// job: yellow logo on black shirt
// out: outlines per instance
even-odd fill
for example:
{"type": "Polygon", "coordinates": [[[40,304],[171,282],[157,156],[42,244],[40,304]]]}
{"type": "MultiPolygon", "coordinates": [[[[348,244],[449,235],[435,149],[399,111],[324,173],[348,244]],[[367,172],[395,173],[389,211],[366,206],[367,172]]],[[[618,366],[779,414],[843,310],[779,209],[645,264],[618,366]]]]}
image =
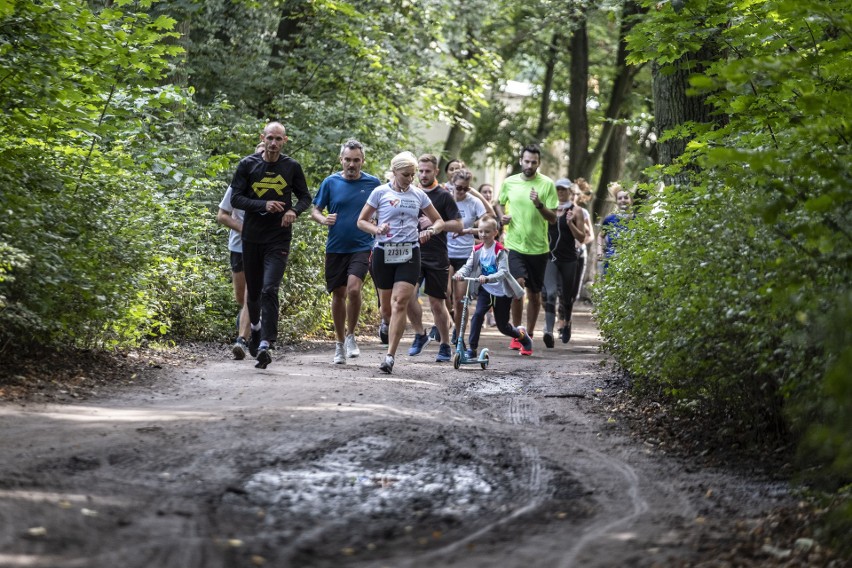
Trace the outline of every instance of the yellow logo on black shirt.
{"type": "Polygon", "coordinates": [[[276,192],[278,196],[284,196],[284,189],[288,185],[285,179],[281,175],[274,172],[268,172],[262,180],[252,184],[252,188],[258,197],[263,197],[270,189],[276,192]]]}

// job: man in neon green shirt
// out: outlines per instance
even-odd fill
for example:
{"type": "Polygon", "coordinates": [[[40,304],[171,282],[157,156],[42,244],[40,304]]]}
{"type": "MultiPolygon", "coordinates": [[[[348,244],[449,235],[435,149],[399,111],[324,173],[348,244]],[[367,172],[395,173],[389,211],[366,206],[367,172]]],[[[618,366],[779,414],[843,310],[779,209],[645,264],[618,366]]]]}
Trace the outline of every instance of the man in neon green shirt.
{"type": "MultiPolygon", "coordinates": [[[[548,224],[556,221],[557,194],[553,180],[537,172],[541,162],[541,150],[536,146],[528,146],[523,149],[520,161],[523,172],[507,178],[501,186],[498,199],[500,204],[508,214],[501,215],[505,230],[504,244],[509,250],[509,268],[512,275],[527,291],[527,330],[531,337],[541,306],[541,292],[549,253],[548,224]]],[[[514,299],[512,305],[512,322],[515,327],[520,325],[523,307],[523,299],[514,299]]],[[[533,350],[526,350],[516,339],[510,343],[510,348],[520,350],[521,355],[531,355],[533,350]]]]}

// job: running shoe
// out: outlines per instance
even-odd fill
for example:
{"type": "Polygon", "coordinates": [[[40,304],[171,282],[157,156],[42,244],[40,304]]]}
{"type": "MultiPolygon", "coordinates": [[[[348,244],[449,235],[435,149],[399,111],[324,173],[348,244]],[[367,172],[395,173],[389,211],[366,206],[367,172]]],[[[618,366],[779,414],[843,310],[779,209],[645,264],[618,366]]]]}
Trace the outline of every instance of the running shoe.
{"type": "Polygon", "coordinates": [[[380,339],[380,343],[387,345],[389,341],[388,334],[389,330],[387,322],[382,321],[380,325],[378,334],[380,339]]]}
{"type": "Polygon", "coordinates": [[[509,347],[509,349],[515,350],[519,350],[523,347],[522,346],[519,340],[515,338],[512,338],[509,347]]]}
{"type": "Polygon", "coordinates": [[[531,356],[533,349],[532,341],[528,334],[523,326],[519,326],[518,329],[519,333],[521,334],[519,338],[519,343],[521,344],[520,355],[525,356],[531,356]]]}
{"type": "Polygon", "coordinates": [[[336,341],[335,348],[335,353],[333,361],[334,364],[346,364],[346,355],[345,351],[344,344],[336,341]]]}
{"type": "Polygon", "coordinates": [[[344,348],[345,346],[345,354],[347,358],[357,358],[360,354],[360,350],[357,344],[353,333],[345,337],[344,348]]]}
{"type": "Polygon", "coordinates": [[[415,334],[415,337],[411,347],[408,352],[409,356],[416,356],[420,354],[425,346],[429,343],[431,339],[424,328],[424,334],[415,334]]]}
{"type": "Polygon", "coordinates": [[[477,357],[477,350],[474,348],[469,348],[465,351],[465,355],[467,359],[471,360],[475,360],[477,357]]]}
{"type": "Polygon", "coordinates": [[[567,325],[560,329],[560,334],[561,340],[563,344],[568,343],[571,337],[571,322],[569,321],[567,325]]]}
{"type": "Polygon", "coordinates": [[[257,357],[257,363],[254,367],[261,369],[265,369],[272,361],[271,355],[269,353],[269,347],[263,347],[258,350],[257,357]]]}
{"type": "Polygon", "coordinates": [[[380,364],[379,369],[387,374],[391,374],[393,369],[394,363],[394,357],[390,355],[386,355],[384,361],[380,364]]]}
{"type": "Polygon", "coordinates": [[[438,353],[436,357],[436,362],[449,362],[452,358],[452,353],[451,346],[445,343],[439,344],[439,349],[438,353]]]}
{"type": "Polygon", "coordinates": [[[245,341],[242,337],[238,337],[236,341],[232,347],[232,352],[235,360],[243,360],[248,352],[248,347],[245,341]]]}
{"type": "Polygon", "coordinates": [[[260,344],[261,338],[261,330],[259,329],[257,330],[252,330],[250,340],[248,346],[250,355],[255,359],[258,355],[258,349],[260,344]]]}
{"type": "Polygon", "coordinates": [[[552,333],[548,331],[545,331],[543,335],[543,341],[546,347],[549,348],[553,348],[554,346],[554,337],[552,333]]]}

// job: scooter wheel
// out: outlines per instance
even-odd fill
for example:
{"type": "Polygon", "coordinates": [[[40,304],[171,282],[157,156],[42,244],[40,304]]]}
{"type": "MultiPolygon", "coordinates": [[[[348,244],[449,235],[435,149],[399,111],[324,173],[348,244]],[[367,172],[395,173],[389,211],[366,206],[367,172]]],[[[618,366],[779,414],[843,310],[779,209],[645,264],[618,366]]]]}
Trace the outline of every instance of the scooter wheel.
{"type": "Polygon", "coordinates": [[[454,369],[458,370],[460,367],[461,361],[461,357],[459,353],[455,353],[452,360],[453,366],[454,369]]]}
{"type": "Polygon", "coordinates": [[[481,367],[483,370],[487,369],[489,362],[489,356],[486,352],[483,356],[483,360],[481,362],[481,367]]]}

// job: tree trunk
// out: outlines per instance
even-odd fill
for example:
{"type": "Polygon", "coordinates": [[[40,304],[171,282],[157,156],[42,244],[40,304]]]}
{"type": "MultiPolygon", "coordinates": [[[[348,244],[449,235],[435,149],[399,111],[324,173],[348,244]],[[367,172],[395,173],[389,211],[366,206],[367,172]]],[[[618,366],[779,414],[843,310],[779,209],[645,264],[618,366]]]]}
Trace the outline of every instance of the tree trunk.
{"type": "Polygon", "coordinates": [[[596,164],[610,147],[610,139],[617,127],[614,121],[619,118],[624,119],[629,117],[629,113],[622,113],[622,109],[632,90],[634,79],[642,66],[629,66],[626,61],[628,52],[626,38],[635,23],[634,16],[641,13],[641,7],[635,2],[628,0],[624,5],[622,13],[619,37],[619,43],[616,57],[614,81],[609,100],[605,113],[605,120],[602,127],[601,134],[592,153],[587,155],[585,162],[578,166],[578,173],[573,177],[583,177],[590,180],[596,164]]]}
{"type": "Polygon", "coordinates": [[[283,67],[282,57],[285,50],[294,38],[298,36],[301,20],[305,18],[305,13],[300,11],[292,6],[291,3],[285,3],[283,7],[277,30],[275,39],[273,42],[270,55],[269,66],[273,69],[278,69],[283,67]]]}
{"type": "Polygon", "coordinates": [[[586,19],[584,15],[571,37],[570,44],[571,58],[569,96],[569,147],[568,151],[569,163],[568,178],[581,177],[581,172],[585,171],[588,154],[589,138],[589,130],[587,113],[589,58],[587,29],[586,19]]]}
{"type": "Polygon", "coordinates": [[[550,113],[551,94],[553,90],[553,85],[555,68],[560,54],[561,35],[558,31],[554,31],[548,51],[548,57],[546,65],[542,91],[542,97],[540,105],[540,111],[538,124],[534,138],[535,144],[541,144],[549,133],[552,122],[549,117],[550,113]]]}
{"type": "Polygon", "coordinates": [[[439,158],[439,164],[438,168],[439,174],[444,171],[444,169],[449,160],[459,158],[466,134],[466,132],[462,125],[463,122],[468,122],[471,118],[471,112],[460,100],[456,108],[456,114],[457,118],[453,120],[441,154],[439,158]]]}
{"type": "MultiPolygon", "coordinates": [[[[693,74],[703,72],[706,62],[717,58],[716,49],[705,47],[696,53],[687,55],[665,69],[655,62],[652,68],[655,129],[658,141],[665,132],[686,122],[710,123],[724,121],[724,118],[713,117],[713,109],[706,101],[706,96],[687,96],[688,78],[693,74]]],[[[670,165],[684,153],[689,138],[679,137],[657,143],[657,164],[670,165]]],[[[673,176],[666,178],[665,184],[688,185],[690,174],[698,169],[691,167],[673,176]]]]}

